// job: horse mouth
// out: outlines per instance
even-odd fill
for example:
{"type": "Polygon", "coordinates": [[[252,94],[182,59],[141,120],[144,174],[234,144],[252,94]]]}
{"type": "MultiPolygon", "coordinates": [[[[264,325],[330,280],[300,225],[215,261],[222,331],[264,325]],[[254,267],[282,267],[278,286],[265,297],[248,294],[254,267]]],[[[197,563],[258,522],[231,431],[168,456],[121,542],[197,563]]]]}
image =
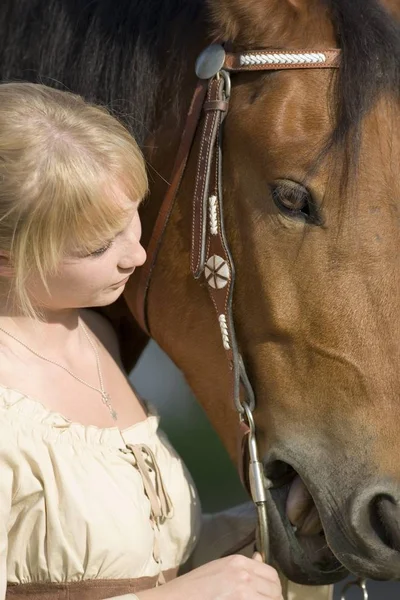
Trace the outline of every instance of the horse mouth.
{"type": "Polygon", "coordinates": [[[302,584],[328,584],[337,582],[345,577],[347,572],[328,546],[323,526],[317,506],[309,490],[297,472],[290,465],[277,460],[266,469],[267,476],[273,483],[270,493],[270,499],[274,505],[269,507],[272,545],[272,552],[279,565],[290,579],[302,584]],[[286,547],[282,552],[282,545],[286,547]]]}

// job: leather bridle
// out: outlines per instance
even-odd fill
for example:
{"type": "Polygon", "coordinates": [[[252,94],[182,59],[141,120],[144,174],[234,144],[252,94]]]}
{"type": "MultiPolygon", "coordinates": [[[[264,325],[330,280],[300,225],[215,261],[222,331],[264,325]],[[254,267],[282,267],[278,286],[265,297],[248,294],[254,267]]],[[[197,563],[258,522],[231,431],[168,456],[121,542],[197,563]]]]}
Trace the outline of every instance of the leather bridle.
{"type": "MultiPolygon", "coordinates": [[[[136,318],[143,330],[150,336],[150,329],[147,317],[147,298],[152,275],[164,233],[166,229],[185,170],[197,130],[201,126],[201,134],[192,205],[192,225],[190,269],[195,279],[205,278],[209,294],[215,309],[222,340],[231,375],[231,397],[239,415],[242,456],[239,467],[242,480],[250,492],[258,512],[258,527],[257,544],[264,561],[269,561],[269,542],[266,503],[266,494],[272,483],[265,477],[258,453],[253,415],[255,407],[255,396],[237,345],[233,316],[232,303],[235,269],[225,233],[224,222],[222,184],[222,135],[223,123],[228,113],[231,90],[231,74],[250,71],[268,71],[302,69],[332,69],[340,67],[340,49],[326,49],[320,50],[298,49],[288,50],[272,49],[238,52],[227,52],[222,44],[212,44],[201,53],[196,63],[196,74],[199,79],[192,100],[172,173],[171,183],[159,211],[147,249],[147,259],[145,265],[135,273],[135,302],[132,308],[136,318]],[[248,471],[243,467],[247,461],[249,465],[248,471]]],[[[364,592],[364,598],[368,598],[364,581],[360,580],[347,585],[359,584],[364,592]]]]}
{"type": "Polygon", "coordinates": [[[209,293],[216,312],[222,340],[231,375],[231,396],[239,415],[242,456],[239,467],[242,480],[250,492],[259,514],[258,547],[266,562],[269,555],[269,544],[266,508],[266,491],[272,485],[266,478],[258,455],[253,414],[255,407],[255,399],[237,343],[233,318],[232,301],[235,273],[234,264],[225,235],[222,186],[222,125],[228,113],[231,90],[231,73],[253,71],[335,68],[339,66],[340,49],[318,50],[262,50],[236,53],[227,52],[221,44],[213,44],[202,52],[196,63],[196,73],[199,79],[189,110],[173,170],[171,183],[158,214],[148,246],[146,263],[137,273],[135,290],[136,298],[134,309],[135,317],[144,331],[150,336],[150,330],[147,318],[147,299],[151,278],[161,244],[185,170],[196,133],[201,122],[201,135],[192,206],[191,271],[195,280],[205,276],[209,293]],[[249,470],[244,469],[245,453],[248,458],[249,470]]]}

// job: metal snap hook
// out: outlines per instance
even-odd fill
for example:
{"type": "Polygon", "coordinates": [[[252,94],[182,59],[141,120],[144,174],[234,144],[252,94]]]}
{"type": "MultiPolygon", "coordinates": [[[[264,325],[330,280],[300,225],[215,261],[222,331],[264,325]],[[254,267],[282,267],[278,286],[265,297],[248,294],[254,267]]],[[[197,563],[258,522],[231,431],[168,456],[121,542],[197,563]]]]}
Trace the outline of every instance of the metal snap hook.
{"type": "Polygon", "coordinates": [[[349,589],[353,587],[358,587],[363,593],[363,600],[368,600],[369,598],[367,587],[367,583],[365,579],[356,579],[358,580],[351,581],[346,584],[343,589],[342,592],[341,600],[346,600],[346,596],[349,589]]]}
{"type": "Polygon", "coordinates": [[[248,440],[249,458],[249,480],[251,496],[257,510],[258,520],[258,524],[256,538],[256,546],[261,555],[264,562],[268,562],[270,557],[269,546],[269,534],[267,510],[267,489],[271,487],[271,483],[265,476],[262,461],[260,463],[257,443],[255,433],[255,425],[252,411],[246,401],[241,405],[245,412],[249,430],[248,440]]]}
{"type": "Polygon", "coordinates": [[[219,71],[219,75],[224,79],[224,91],[225,99],[229,101],[231,94],[231,81],[230,74],[225,70],[223,69],[219,71]]]}

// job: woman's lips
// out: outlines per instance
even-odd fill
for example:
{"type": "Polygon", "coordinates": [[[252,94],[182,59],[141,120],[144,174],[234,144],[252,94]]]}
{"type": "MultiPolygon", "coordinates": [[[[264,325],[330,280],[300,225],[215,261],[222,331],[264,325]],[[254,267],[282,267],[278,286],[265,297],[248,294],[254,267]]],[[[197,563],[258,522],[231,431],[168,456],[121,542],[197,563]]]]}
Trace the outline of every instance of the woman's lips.
{"type": "Polygon", "coordinates": [[[111,286],[112,287],[121,286],[119,285],[125,284],[128,280],[130,276],[130,275],[128,276],[119,282],[116,283],[111,286]]]}

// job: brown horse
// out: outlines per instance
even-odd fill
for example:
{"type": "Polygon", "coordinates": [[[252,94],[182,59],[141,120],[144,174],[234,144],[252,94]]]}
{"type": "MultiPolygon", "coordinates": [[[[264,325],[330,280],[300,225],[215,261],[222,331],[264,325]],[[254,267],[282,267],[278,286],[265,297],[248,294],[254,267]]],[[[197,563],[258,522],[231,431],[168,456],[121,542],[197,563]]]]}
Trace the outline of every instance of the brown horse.
{"type": "MultiPolygon", "coordinates": [[[[233,312],[239,347],[256,396],[255,421],[264,470],[275,486],[267,495],[274,557],[289,578],[302,583],[329,583],[343,578],[348,570],[363,576],[392,579],[400,575],[400,467],[398,462],[400,409],[400,329],[399,184],[400,0],[221,0],[192,2],[47,0],[4,0],[0,9],[0,62],[3,78],[23,78],[65,84],[69,89],[110,104],[124,116],[142,142],[149,164],[152,194],[143,211],[144,239],[147,243],[170,176],[195,81],[193,65],[197,54],[215,37],[230,42],[236,51],[262,48],[301,49],[341,48],[339,72],[326,69],[242,73],[232,76],[232,93],[223,138],[223,183],[226,232],[236,268],[233,312]]],[[[192,202],[196,165],[197,138],[166,229],[149,288],[147,314],[151,335],[180,367],[230,453],[236,460],[237,415],[231,401],[229,368],[204,279],[197,281],[190,274],[192,202]]],[[[126,288],[125,300],[109,312],[125,348],[125,365],[131,366],[138,334],[127,306],[135,313],[136,281],[126,288]]]]}

